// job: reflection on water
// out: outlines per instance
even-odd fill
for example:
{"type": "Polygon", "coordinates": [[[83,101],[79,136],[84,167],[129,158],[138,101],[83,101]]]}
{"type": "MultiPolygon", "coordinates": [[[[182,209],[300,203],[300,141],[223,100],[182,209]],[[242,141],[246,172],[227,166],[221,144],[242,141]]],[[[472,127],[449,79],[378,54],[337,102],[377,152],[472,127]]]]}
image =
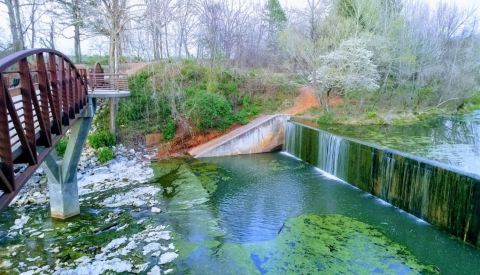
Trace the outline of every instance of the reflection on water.
{"type": "Polygon", "coordinates": [[[480,251],[453,238],[449,235],[347,184],[335,180],[323,174],[313,167],[283,154],[264,154],[247,156],[212,158],[201,160],[175,160],[159,162],[155,167],[158,182],[170,190],[165,196],[166,214],[176,233],[176,246],[180,251],[180,258],[175,263],[180,273],[209,274],[254,274],[311,273],[336,274],[353,272],[399,274],[424,273],[469,274],[480,269],[480,251]]]}
{"type": "Polygon", "coordinates": [[[452,165],[462,170],[473,173],[480,174],[480,110],[469,114],[453,116],[441,116],[409,125],[401,126],[362,126],[356,127],[341,125],[322,125],[320,128],[339,135],[351,137],[380,144],[384,146],[452,165]]]}

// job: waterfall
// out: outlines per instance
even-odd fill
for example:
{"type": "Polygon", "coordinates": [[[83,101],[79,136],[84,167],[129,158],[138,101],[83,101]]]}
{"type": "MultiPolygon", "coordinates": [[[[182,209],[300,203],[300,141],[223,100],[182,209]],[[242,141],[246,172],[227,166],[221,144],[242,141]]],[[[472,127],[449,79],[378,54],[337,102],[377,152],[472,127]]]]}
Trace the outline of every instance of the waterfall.
{"type": "Polygon", "coordinates": [[[297,124],[288,122],[287,127],[285,149],[290,154],[303,158],[307,158],[309,162],[324,171],[333,175],[343,174],[340,165],[344,162],[340,159],[346,155],[346,148],[345,143],[342,138],[323,131],[304,132],[297,124]],[[304,142],[308,142],[308,146],[302,143],[304,142]]]}
{"type": "Polygon", "coordinates": [[[321,169],[353,185],[445,230],[462,239],[480,247],[480,176],[473,174],[469,174],[443,164],[376,145],[353,139],[338,136],[297,122],[289,121],[286,128],[284,148],[288,153],[321,169]]]}

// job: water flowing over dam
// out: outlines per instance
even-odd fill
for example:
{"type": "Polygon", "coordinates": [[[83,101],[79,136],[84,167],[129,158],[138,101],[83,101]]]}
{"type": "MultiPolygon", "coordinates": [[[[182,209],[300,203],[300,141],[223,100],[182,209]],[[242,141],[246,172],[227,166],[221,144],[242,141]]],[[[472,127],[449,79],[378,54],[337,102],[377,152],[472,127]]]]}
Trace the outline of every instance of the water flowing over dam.
{"type": "Polygon", "coordinates": [[[285,149],[288,153],[325,171],[410,213],[443,229],[465,241],[480,247],[480,176],[462,171],[447,165],[380,146],[340,136],[296,122],[288,121],[285,140],[285,149]]]}

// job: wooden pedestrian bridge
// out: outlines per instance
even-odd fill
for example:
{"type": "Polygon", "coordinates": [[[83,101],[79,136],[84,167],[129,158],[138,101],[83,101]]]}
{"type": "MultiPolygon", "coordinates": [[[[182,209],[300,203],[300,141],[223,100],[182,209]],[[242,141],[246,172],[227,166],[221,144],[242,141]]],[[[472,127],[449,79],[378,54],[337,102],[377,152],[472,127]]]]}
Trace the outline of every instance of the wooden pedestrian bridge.
{"type": "Polygon", "coordinates": [[[128,76],[124,74],[110,74],[94,69],[89,71],[85,68],[79,68],[66,56],[58,51],[50,49],[31,49],[14,53],[0,60],[0,212],[8,205],[41,164],[48,175],[52,217],[65,218],[79,214],[78,192],[76,178],[77,165],[94,115],[97,98],[110,98],[112,116],[114,117],[117,99],[129,96],[128,85],[128,76]],[[60,160],[56,155],[54,147],[69,130],[69,139],[64,158],[60,160]]]}

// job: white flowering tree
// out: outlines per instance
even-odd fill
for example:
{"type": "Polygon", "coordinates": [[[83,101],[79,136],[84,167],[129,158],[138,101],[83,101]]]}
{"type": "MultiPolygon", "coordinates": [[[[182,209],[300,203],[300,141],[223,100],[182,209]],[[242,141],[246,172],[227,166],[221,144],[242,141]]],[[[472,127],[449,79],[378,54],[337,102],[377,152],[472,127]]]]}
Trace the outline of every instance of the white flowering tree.
{"type": "Polygon", "coordinates": [[[380,78],[376,65],[372,62],[373,52],[367,49],[364,42],[358,38],[352,38],[342,42],[337,49],[327,54],[320,57],[320,67],[309,76],[309,81],[316,86],[321,94],[334,90],[344,94],[349,91],[358,90],[372,91],[380,88],[378,83],[380,78]]]}

